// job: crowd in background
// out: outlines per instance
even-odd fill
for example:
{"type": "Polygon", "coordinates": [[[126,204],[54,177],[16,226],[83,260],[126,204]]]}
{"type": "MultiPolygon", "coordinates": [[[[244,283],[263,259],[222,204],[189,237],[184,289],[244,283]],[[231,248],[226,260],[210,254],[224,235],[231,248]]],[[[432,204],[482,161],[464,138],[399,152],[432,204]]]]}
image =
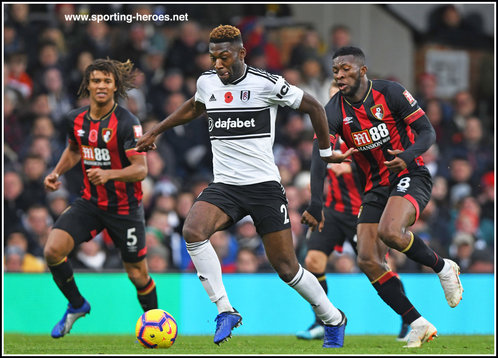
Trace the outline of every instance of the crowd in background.
{"type": "MultiPolygon", "coordinates": [[[[302,33],[302,38],[284,59],[272,31],[266,31],[264,16],[290,17],[289,8],[283,5],[254,5],[243,12],[245,16],[231,18],[229,7],[222,11],[191,5],[120,5],[79,4],[35,5],[11,4],[6,7],[4,29],[4,259],[6,272],[44,272],[43,247],[53,222],[80,193],[82,174],[79,164],[62,177],[63,188],[51,193],[44,191],[43,179],[54,167],[67,143],[64,114],[73,108],[88,105],[88,100],[76,97],[84,69],[95,59],[108,57],[121,61],[132,60],[136,69],[135,89],[129,91],[127,99],[119,102],[141,120],[144,132],[171,113],[194,94],[197,77],[212,66],[208,52],[208,36],[211,29],[221,23],[231,23],[241,29],[248,54],[246,63],[284,76],[289,83],[298,86],[326,105],[331,81],[331,56],[338,47],[355,43],[347,26],[332,24],[329,38],[323,40],[311,24],[302,33]],[[64,14],[125,12],[151,14],[166,10],[189,15],[189,22],[169,24],[149,22],[124,23],[120,22],[64,22],[64,14]]],[[[434,179],[432,198],[412,229],[440,254],[454,259],[464,272],[494,272],[494,122],[492,106],[468,90],[461,90],[448,100],[436,97],[437,79],[434,74],[425,73],[417,79],[417,88],[409,88],[427,114],[436,131],[438,141],[422,156],[434,179]]],[[[185,125],[174,128],[162,134],[157,143],[157,150],[147,153],[148,175],[143,182],[148,266],[151,272],[194,272],[182,235],[182,225],[194,200],[212,179],[212,159],[206,119],[202,117],[185,125]]],[[[300,218],[310,199],[309,176],[313,131],[308,117],[288,108],[280,108],[278,114],[274,153],[289,203],[289,212],[296,252],[302,264],[306,251],[306,227],[300,223],[300,218]]],[[[236,224],[212,236],[211,241],[220,258],[224,272],[268,272],[273,271],[265,256],[263,245],[249,216],[236,224]]],[[[119,254],[105,231],[75,250],[70,257],[74,269],[98,271],[123,269],[119,254]]],[[[353,249],[330,257],[327,272],[358,272],[353,249]]],[[[398,272],[426,272],[402,254],[391,252],[389,261],[398,272]]],[[[448,36],[439,35],[434,38],[447,41],[448,36]]]]}

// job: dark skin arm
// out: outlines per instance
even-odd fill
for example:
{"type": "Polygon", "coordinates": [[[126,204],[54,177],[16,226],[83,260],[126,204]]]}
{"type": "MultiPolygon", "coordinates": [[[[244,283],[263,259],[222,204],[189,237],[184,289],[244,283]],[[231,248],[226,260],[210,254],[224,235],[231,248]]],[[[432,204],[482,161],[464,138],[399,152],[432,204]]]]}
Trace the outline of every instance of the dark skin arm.
{"type": "Polygon", "coordinates": [[[56,166],[52,172],[45,177],[44,182],[45,189],[50,191],[54,191],[58,189],[62,183],[58,179],[59,177],[72,168],[79,162],[81,157],[78,145],[74,143],[70,142],[64,151],[56,166]]]}
{"type": "Polygon", "coordinates": [[[183,104],[174,112],[162,121],[157,124],[140,138],[137,143],[136,150],[140,152],[147,151],[156,148],[154,143],[158,135],[167,130],[176,126],[185,124],[198,117],[205,112],[205,107],[203,103],[195,101],[194,97],[192,97],[183,104]]]}
{"type": "MultiPolygon", "coordinates": [[[[321,104],[313,97],[305,92],[303,96],[299,110],[309,114],[310,118],[318,140],[319,148],[322,149],[330,148],[330,141],[329,132],[325,110],[321,104]]],[[[320,157],[325,161],[331,163],[339,163],[345,161],[351,161],[351,159],[347,159],[350,155],[357,151],[357,149],[351,148],[343,154],[335,153],[328,157],[320,157]]]]}

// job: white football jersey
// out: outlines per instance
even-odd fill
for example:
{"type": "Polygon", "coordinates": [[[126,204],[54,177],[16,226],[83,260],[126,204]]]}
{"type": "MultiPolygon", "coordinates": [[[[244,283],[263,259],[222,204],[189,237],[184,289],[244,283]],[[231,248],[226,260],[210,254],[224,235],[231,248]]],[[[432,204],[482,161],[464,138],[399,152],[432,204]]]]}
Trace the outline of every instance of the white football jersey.
{"type": "Polygon", "coordinates": [[[236,185],[248,185],[272,180],[280,182],[279,170],[274,161],[273,148],[275,133],[275,123],[278,106],[287,106],[296,109],[300,106],[304,91],[287,83],[284,78],[246,65],[245,73],[242,77],[230,84],[224,86],[214,70],[203,73],[197,81],[197,90],[195,94],[195,101],[201,102],[205,105],[209,121],[209,131],[213,155],[214,182],[236,185]]]}

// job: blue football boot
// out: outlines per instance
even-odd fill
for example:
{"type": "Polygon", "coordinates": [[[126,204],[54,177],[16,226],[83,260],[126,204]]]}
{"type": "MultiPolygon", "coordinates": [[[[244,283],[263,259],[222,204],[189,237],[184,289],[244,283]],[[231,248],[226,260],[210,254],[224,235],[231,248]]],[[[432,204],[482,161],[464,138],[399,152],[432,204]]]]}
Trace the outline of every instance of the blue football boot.
{"type": "Polygon", "coordinates": [[[216,327],[214,338],[214,343],[218,345],[226,340],[231,337],[231,333],[232,329],[237,327],[242,324],[242,317],[234,307],[234,312],[223,312],[217,315],[215,321],[217,322],[216,327]]]}
{"type": "Polygon", "coordinates": [[[339,311],[342,316],[341,322],[337,325],[325,325],[324,339],[323,348],[341,348],[344,344],[345,328],[347,324],[347,319],[344,313],[340,309],[339,311]]]}
{"type": "Polygon", "coordinates": [[[90,304],[85,300],[83,305],[78,308],[73,308],[70,302],[66,311],[64,315],[60,321],[55,325],[51,333],[52,338],[58,338],[62,337],[70,332],[72,326],[77,319],[84,316],[90,312],[90,304]]]}

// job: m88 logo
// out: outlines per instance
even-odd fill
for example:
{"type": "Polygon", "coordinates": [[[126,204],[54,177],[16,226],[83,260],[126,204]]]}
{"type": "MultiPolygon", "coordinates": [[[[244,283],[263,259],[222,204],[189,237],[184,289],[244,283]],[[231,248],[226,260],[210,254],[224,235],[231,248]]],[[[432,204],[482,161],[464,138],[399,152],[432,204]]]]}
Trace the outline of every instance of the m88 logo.
{"type": "Polygon", "coordinates": [[[83,145],[81,150],[82,154],[83,160],[90,161],[109,161],[110,159],[110,154],[108,149],[106,148],[101,148],[89,146],[85,146],[83,145]]]}
{"type": "Polygon", "coordinates": [[[351,133],[352,138],[356,147],[359,148],[372,145],[377,142],[381,142],[378,145],[382,144],[390,138],[389,131],[385,123],[382,123],[374,127],[360,131],[351,133]]]}

